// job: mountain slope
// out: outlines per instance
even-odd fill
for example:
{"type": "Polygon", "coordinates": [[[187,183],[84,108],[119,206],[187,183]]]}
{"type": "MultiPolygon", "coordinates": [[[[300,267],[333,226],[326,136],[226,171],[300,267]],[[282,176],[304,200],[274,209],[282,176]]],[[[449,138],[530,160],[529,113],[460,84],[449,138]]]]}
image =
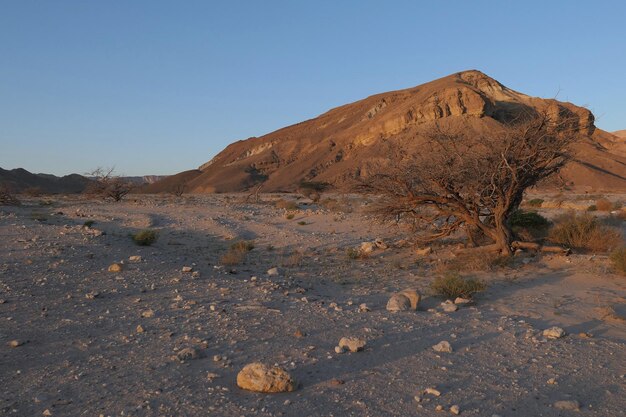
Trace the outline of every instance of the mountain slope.
{"type": "Polygon", "coordinates": [[[579,128],[586,138],[578,147],[578,159],[565,169],[563,175],[572,187],[593,188],[626,189],[626,162],[616,137],[595,128],[593,114],[584,108],[568,103],[528,96],[510,89],[479,71],[472,70],[458,73],[412,88],[375,95],[359,101],[330,110],[316,118],[281,129],[263,136],[233,143],[200,168],[202,173],[189,180],[187,189],[194,192],[215,192],[242,191],[263,180],[263,191],[294,190],[300,181],[319,181],[328,182],[340,187],[348,179],[367,175],[369,167],[373,161],[394,163],[383,158],[386,143],[394,143],[411,152],[419,152],[422,134],[436,123],[441,126],[466,128],[478,132],[492,129],[500,123],[506,123],[523,112],[545,111],[555,117],[572,116],[577,119],[579,128]]]}
{"type": "Polygon", "coordinates": [[[88,178],[77,174],[71,174],[66,176],[60,177],[48,174],[34,174],[22,168],[7,170],[0,168],[0,183],[7,185],[15,192],[21,192],[30,189],[37,189],[41,192],[54,194],[59,193],[77,193],[82,192],[90,181],[88,178]]]}

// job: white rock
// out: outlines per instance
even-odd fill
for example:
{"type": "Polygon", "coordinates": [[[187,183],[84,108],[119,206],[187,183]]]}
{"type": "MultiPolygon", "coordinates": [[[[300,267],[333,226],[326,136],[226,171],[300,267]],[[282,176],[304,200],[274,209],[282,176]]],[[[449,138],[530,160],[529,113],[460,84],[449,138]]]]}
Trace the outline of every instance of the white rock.
{"type": "Polygon", "coordinates": [[[277,276],[279,275],[279,271],[277,267],[272,267],[274,268],[270,268],[267,272],[267,275],[272,276],[277,276]]]}
{"type": "Polygon", "coordinates": [[[375,243],[371,242],[362,242],[359,249],[359,252],[364,255],[368,255],[372,253],[376,247],[375,243]]]}
{"type": "Polygon", "coordinates": [[[340,346],[336,346],[334,349],[337,354],[341,354],[345,353],[345,351],[344,347],[340,346]]]}
{"type": "Polygon", "coordinates": [[[442,341],[437,344],[431,347],[437,352],[442,352],[451,353],[453,350],[449,342],[445,341],[442,341]]]}
{"type": "Polygon", "coordinates": [[[339,347],[344,348],[352,352],[357,352],[363,350],[367,342],[363,339],[355,337],[343,337],[339,342],[339,347]]]}
{"type": "Polygon", "coordinates": [[[460,407],[457,405],[452,405],[450,408],[450,412],[453,414],[458,415],[460,414],[460,407]]]}
{"type": "Polygon", "coordinates": [[[458,305],[462,305],[469,304],[473,301],[471,299],[467,299],[462,297],[458,297],[454,300],[454,304],[458,305]]]}
{"type": "Polygon", "coordinates": [[[424,391],[425,394],[429,394],[437,397],[441,396],[441,392],[438,390],[434,388],[426,388],[424,391]]]}
{"type": "Polygon", "coordinates": [[[132,262],[140,262],[142,261],[142,257],[138,255],[133,255],[129,257],[129,261],[132,262]]]}
{"type": "Polygon", "coordinates": [[[188,273],[192,272],[193,268],[188,266],[183,266],[182,268],[182,272],[187,273],[188,273]]]}
{"type": "Polygon", "coordinates": [[[441,303],[441,306],[444,312],[448,312],[448,313],[457,311],[458,310],[458,306],[456,304],[449,300],[445,301],[447,302],[441,303]]]}
{"type": "Polygon", "coordinates": [[[558,327],[555,326],[550,328],[543,331],[543,336],[550,339],[556,339],[564,337],[566,333],[562,328],[558,327]]]}
{"type": "Polygon", "coordinates": [[[397,293],[392,295],[387,304],[386,307],[387,310],[393,312],[402,311],[406,311],[411,310],[411,302],[409,298],[402,294],[397,293]]]}

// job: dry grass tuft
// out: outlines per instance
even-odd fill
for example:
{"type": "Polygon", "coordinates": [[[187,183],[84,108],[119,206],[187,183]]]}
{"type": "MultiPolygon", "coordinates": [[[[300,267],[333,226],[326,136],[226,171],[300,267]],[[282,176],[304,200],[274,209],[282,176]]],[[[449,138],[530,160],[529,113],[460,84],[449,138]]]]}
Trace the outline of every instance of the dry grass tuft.
{"type": "Polygon", "coordinates": [[[274,204],[276,208],[290,210],[298,210],[299,208],[298,204],[292,201],[289,201],[284,199],[280,199],[274,202],[274,204]]]}
{"type": "Polygon", "coordinates": [[[626,247],[622,247],[613,251],[610,256],[610,259],[615,270],[621,274],[626,276],[626,247]]]}
{"type": "Polygon", "coordinates": [[[613,208],[613,203],[607,199],[606,198],[602,198],[597,200],[596,201],[595,206],[598,211],[603,211],[607,212],[612,210],[613,208]]]}
{"type": "Polygon", "coordinates": [[[486,284],[481,281],[471,278],[463,278],[459,275],[454,273],[450,273],[437,277],[431,284],[431,288],[435,294],[450,299],[454,299],[458,297],[471,298],[475,293],[486,290],[486,284]]]}
{"type": "Polygon", "coordinates": [[[623,241],[621,233],[616,229],[602,224],[596,217],[586,213],[579,215],[573,213],[569,213],[555,219],[555,224],[549,233],[549,240],[557,244],[576,249],[597,253],[608,252],[622,245],[623,241]]]}
{"type": "Polygon", "coordinates": [[[145,229],[131,235],[132,240],[139,246],[149,246],[153,244],[158,238],[158,231],[150,229],[145,229]]]}

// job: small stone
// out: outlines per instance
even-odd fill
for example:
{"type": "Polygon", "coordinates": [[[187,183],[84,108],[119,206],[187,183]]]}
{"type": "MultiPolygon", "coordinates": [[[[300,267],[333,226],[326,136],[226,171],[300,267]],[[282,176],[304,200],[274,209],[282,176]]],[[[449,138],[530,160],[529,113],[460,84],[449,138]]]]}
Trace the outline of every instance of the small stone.
{"type": "Polygon", "coordinates": [[[154,317],[155,313],[152,309],[148,309],[141,312],[141,317],[145,318],[149,318],[154,317]]]}
{"type": "Polygon", "coordinates": [[[122,264],[118,263],[112,263],[108,268],[108,272],[112,272],[114,273],[121,272],[123,268],[122,264]]]}
{"type": "Polygon", "coordinates": [[[43,411],[42,415],[45,416],[51,416],[53,415],[51,411],[48,409],[47,409],[43,411]]]}
{"type": "Polygon", "coordinates": [[[372,253],[376,247],[375,243],[373,242],[362,242],[359,248],[359,250],[360,254],[364,255],[368,255],[372,253]]]}
{"type": "Polygon", "coordinates": [[[551,378],[547,380],[547,384],[552,385],[556,385],[557,383],[556,379],[555,378],[551,378]]]}
{"type": "Polygon", "coordinates": [[[355,337],[343,337],[339,342],[339,347],[347,349],[351,352],[355,352],[362,351],[366,345],[366,341],[363,339],[355,337]]]}
{"type": "Polygon", "coordinates": [[[133,255],[129,257],[129,261],[132,262],[140,262],[142,261],[142,257],[138,255],[133,255]]]}
{"type": "Polygon", "coordinates": [[[388,245],[384,242],[382,238],[376,238],[373,243],[379,249],[384,250],[388,248],[388,245]]]}
{"type": "Polygon", "coordinates": [[[449,312],[454,312],[458,310],[458,306],[453,302],[449,300],[448,300],[445,302],[441,303],[441,306],[444,312],[451,313],[449,312]]]}
{"type": "Polygon", "coordinates": [[[189,266],[183,266],[181,271],[184,273],[188,273],[192,272],[193,268],[189,266]]]}
{"type": "Polygon", "coordinates": [[[303,330],[297,329],[294,333],[294,337],[301,338],[305,336],[305,333],[301,331],[303,330]]]}
{"type": "Polygon", "coordinates": [[[394,312],[403,311],[407,311],[411,309],[411,302],[407,296],[397,293],[392,295],[388,302],[386,306],[387,311],[394,312]]]}
{"type": "Polygon", "coordinates": [[[23,341],[15,339],[8,342],[8,345],[13,348],[15,348],[23,345],[24,343],[23,341]]]}
{"type": "Polygon", "coordinates": [[[437,344],[431,347],[437,352],[440,352],[451,353],[453,350],[449,342],[445,341],[442,341],[437,344]]]}
{"type": "Polygon", "coordinates": [[[191,274],[192,277],[195,278],[196,278],[200,277],[200,275],[199,271],[193,271],[191,274]]]}
{"type": "Polygon", "coordinates": [[[343,380],[339,379],[331,379],[330,382],[330,384],[336,386],[343,385],[345,382],[343,380]]]}
{"type": "Polygon", "coordinates": [[[207,375],[207,379],[209,379],[211,381],[216,378],[219,378],[220,376],[219,374],[211,372],[208,372],[207,375]]]}
{"type": "Polygon", "coordinates": [[[143,333],[145,331],[143,327],[141,325],[137,325],[136,330],[137,333],[143,333]]]}
{"type": "Polygon", "coordinates": [[[256,392],[270,393],[281,392],[287,392],[294,391],[297,385],[295,381],[288,372],[278,367],[270,367],[261,363],[252,363],[245,366],[237,375],[237,384],[240,388],[256,392]]]}
{"type": "Polygon", "coordinates": [[[272,267],[274,268],[270,268],[267,272],[267,275],[272,276],[277,276],[279,275],[279,271],[277,267],[272,267]]]}
{"type": "Polygon", "coordinates": [[[562,328],[558,327],[555,326],[550,328],[543,331],[543,336],[549,339],[558,339],[563,337],[567,334],[566,333],[562,328]]]}
{"type": "Polygon", "coordinates": [[[433,251],[431,247],[427,247],[425,248],[420,248],[415,250],[415,254],[419,256],[426,256],[432,253],[433,251]]]}
{"type": "Polygon", "coordinates": [[[578,411],[580,408],[580,404],[575,400],[560,400],[562,401],[557,401],[553,404],[554,408],[562,410],[578,411]]]}
{"type": "Polygon", "coordinates": [[[86,294],[85,293],[85,298],[88,299],[92,300],[96,298],[100,295],[100,293],[96,291],[92,291],[86,294]]]}
{"type": "Polygon", "coordinates": [[[443,406],[441,405],[437,405],[435,408],[436,411],[443,411],[443,406]]]}
{"type": "Polygon", "coordinates": [[[359,312],[369,312],[370,310],[367,304],[363,303],[359,305],[359,312]]]}
{"type": "Polygon", "coordinates": [[[450,408],[450,412],[453,414],[458,415],[460,414],[460,407],[457,405],[452,405],[450,408]]]}
{"type": "Polygon", "coordinates": [[[176,353],[176,357],[180,362],[188,360],[197,359],[201,357],[201,352],[198,350],[194,348],[189,347],[181,350],[176,353]]]}
{"type": "Polygon", "coordinates": [[[336,346],[334,349],[337,354],[341,354],[345,353],[345,351],[344,347],[340,346],[336,346]]]}
{"type": "Polygon", "coordinates": [[[424,390],[424,391],[425,394],[429,394],[434,396],[437,397],[441,396],[441,392],[438,390],[434,388],[428,388],[424,390]]]}
{"type": "Polygon", "coordinates": [[[465,298],[461,297],[457,297],[454,301],[454,304],[459,305],[466,305],[472,303],[472,300],[470,299],[465,298]]]}

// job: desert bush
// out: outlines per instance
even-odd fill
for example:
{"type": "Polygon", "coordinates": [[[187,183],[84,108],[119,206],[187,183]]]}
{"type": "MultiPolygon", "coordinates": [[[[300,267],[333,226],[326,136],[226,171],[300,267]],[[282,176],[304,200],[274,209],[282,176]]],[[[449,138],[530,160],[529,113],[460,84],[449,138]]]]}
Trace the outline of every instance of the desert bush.
{"type": "Polygon", "coordinates": [[[145,229],[131,235],[132,240],[139,246],[149,246],[153,244],[158,238],[158,231],[150,229],[145,229]]]}
{"type": "Polygon", "coordinates": [[[240,264],[245,258],[246,252],[238,250],[232,250],[232,249],[228,251],[221,257],[220,262],[221,264],[230,266],[240,264]]]}
{"type": "Polygon", "coordinates": [[[304,254],[302,252],[298,251],[294,251],[294,252],[287,256],[282,259],[281,265],[284,267],[296,267],[301,266],[302,262],[304,258],[304,254]]]}
{"type": "Polygon", "coordinates": [[[601,198],[596,201],[595,205],[598,211],[611,211],[613,208],[613,203],[607,199],[605,198],[601,198]]]}
{"type": "Polygon", "coordinates": [[[299,209],[299,207],[296,202],[286,200],[284,199],[278,199],[274,204],[276,208],[290,210],[295,210],[299,209]]]}
{"type": "Polygon", "coordinates": [[[300,221],[296,224],[303,226],[309,224],[305,221],[300,221]]]}
{"type": "Polygon", "coordinates": [[[91,226],[96,222],[93,220],[88,220],[83,223],[83,225],[84,227],[91,228],[91,226]]]}
{"type": "Polygon", "coordinates": [[[295,214],[291,213],[289,213],[284,217],[288,220],[292,220],[295,216],[295,214]]]}
{"type": "Polygon", "coordinates": [[[434,270],[440,274],[467,272],[477,272],[492,271],[511,266],[512,262],[512,257],[502,256],[495,252],[474,251],[460,254],[453,258],[437,264],[434,270]]]}
{"type": "Polygon", "coordinates": [[[22,205],[18,198],[14,195],[12,190],[10,186],[6,184],[0,184],[0,205],[17,206],[22,205]]]}
{"type": "Polygon", "coordinates": [[[544,200],[539,198],[535,198],[528,201],[527,204],[532,207],[541,207],[544,201],[544,200]]]}
{"type": "Polygon", "coordinates": [[[596,217],[586,213],[578,215],[572,212],[555,219],[555,224],[549,233],[548,239],[557,244],[563,245],[567,247],[593,252],[608,252],[622,244],[622,235],[617,229],[604,225],[598,221],[596,217]]]}
{"type": "Polygon", "coordinates": [[[449,273],[442,276],[438,276],[431,284],[431,290],[437,295],[450,299],[454,299],[458,297],[471,298],[475,293],[486,290],[486,285],[481,281],[471,278],[463,278],[459,275],[455,273],[449,273]]]}
{"type": "Polygon", "coordinates": [[[587,207],[587,211],[592,212],[597,211],[598,209],[596,205],[594,204],[592,205],[591,205],[587,207]]]}
{"type": "Polygon", "coordinates": [[[333,212],[348,213],[352,213],[353,209],[349,201],[345,199],[341,201],[335,198],[327,198],[320,201],[319,205],[328,210],[333,212]]]}
{"type": "Polygon", "coordinates": [[[255,246],[253,241],[249,240],[242,240],[231,243],[230,250],[244,252],[248,252],[254,249],[255,246]]]}
{"type": "Polygon", "coordinates": [[[38,197],[42,195],[42,191],[40,187],[33,186],[35,187],[29,187],[25,189],[22,193],[27,196],[32,197],[38,197]]]}
{"type": "Polygon", "coordinates": [[[535,228],[539,229],[547,227],[549,225],[549,221],[544,217],[536,212],[530,211],[516,210],[510,215],[509,219],[509,223],[512,228],[518,227],[531,228],[535,228]]]}
{"type": "Polygon", "coordinates": [[[115,168],[106,169],[98,168],[93,171],[86,174],[91,180],[84,192],[88,194],[100,196],[105,199],[109,198],[116,202],[121,201],[125,196],[131,192],[133,186],[130,182],[126,181],[121,177],[113,174],[115,168]]]}
{"type": "Polygon", "coordinates": [[[40,213],[32,213],[30,218],[36,221],[41,222],[47,221],[47,217],[44,214],[40,213]]]}
{"type": "Polygon", "coordinates": [[[346,255],[350,260],[365,259],[369,256],[358,248],[351,247],[347,249],[346,250],[346,255]]]}
{"type": "Polygon", "coordinates": [[[610,256],[610,259],[615,270],[623,275],[626,275],[626,247],[622,247],[613,251],[610,256]]]}

